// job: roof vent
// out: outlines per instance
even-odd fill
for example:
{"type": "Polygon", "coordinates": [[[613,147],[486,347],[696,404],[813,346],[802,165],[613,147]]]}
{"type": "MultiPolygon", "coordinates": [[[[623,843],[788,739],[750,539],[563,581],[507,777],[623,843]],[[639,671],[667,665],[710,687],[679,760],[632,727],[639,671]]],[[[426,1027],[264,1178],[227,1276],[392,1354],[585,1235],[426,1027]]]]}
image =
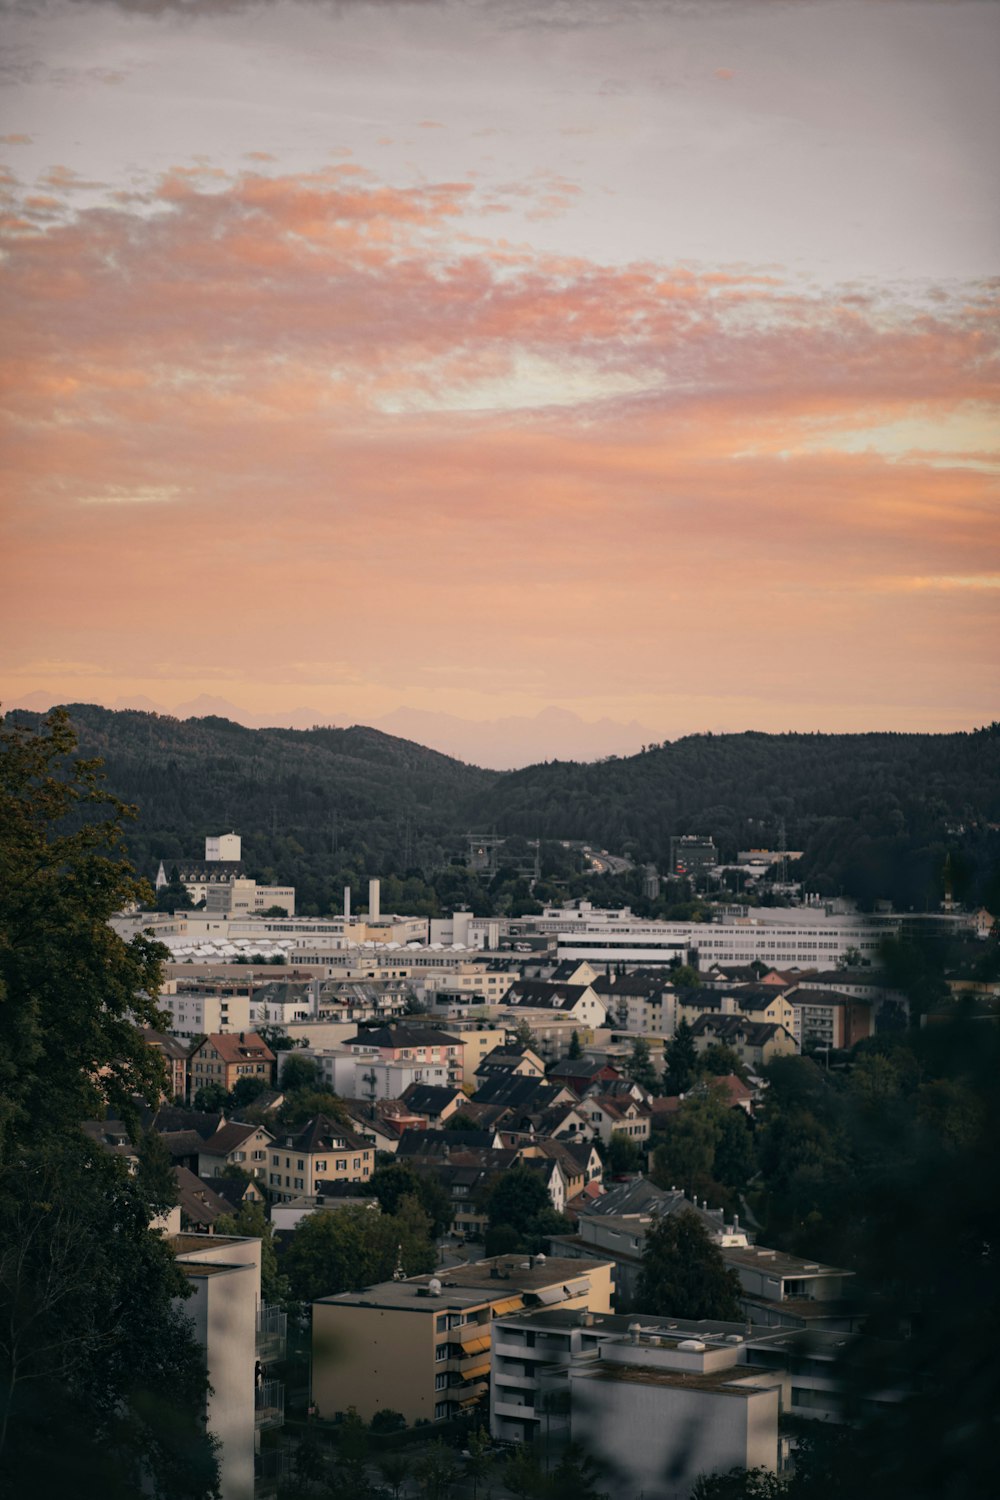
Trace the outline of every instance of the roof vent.
{"type": "Polygon", "coordinates": [[[706,1348],[705,1342],[695,1339],[687,1339],[680,1341],[677,1345],[677,1350],[684,1352],[704,1352],[706,1348]]]}
{"type": "Polygon", "coordinates": [[[436,1277],[432,1277],[428,1284],[428,1294],[433,1297],[440,1297],[442,1289],[442,1282],[436,1277]]]}

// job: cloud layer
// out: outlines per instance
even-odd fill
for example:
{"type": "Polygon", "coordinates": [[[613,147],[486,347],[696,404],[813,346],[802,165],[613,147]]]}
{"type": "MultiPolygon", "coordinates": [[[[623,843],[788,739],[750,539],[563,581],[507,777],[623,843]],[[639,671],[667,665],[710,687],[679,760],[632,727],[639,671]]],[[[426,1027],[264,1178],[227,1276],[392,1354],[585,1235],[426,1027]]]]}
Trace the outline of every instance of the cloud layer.
{"type": "Polygon", "coordinates": [[[559,702],[638,718],[664,735],[713,722],[712,700],[731,700],[762,726],[975,722],[992,698],[1000,556],[996,479],[997,305],[995,285],[814,290],[779,271],[640,263],[622,267],[534,252],[501,236],[513,196],[555,213],[575,184],[543,178],[486,189],[471,179],[396,188],[353,164],[284,176],[189,166],[99,204],[66,167],[29,186],[7,180],[1,379],[7,416],[8,541],[21,563],[8,592],[6,683],[45,687],[44,664],[76,659],[78,697],[110,674],[121,692],[156,681],[188,694],[222,682],[251,709],[298,703],[304,687],[358,718],[408,703],[481,717],[559,702]]]}

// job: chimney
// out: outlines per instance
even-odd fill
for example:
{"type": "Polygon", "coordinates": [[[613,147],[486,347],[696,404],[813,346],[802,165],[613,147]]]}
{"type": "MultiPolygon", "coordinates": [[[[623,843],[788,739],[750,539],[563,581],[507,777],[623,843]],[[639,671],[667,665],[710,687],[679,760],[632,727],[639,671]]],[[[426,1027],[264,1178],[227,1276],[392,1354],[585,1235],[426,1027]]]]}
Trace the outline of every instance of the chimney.
{"type": "Polygon", "coordinates": [[[349,922],[351,917],[351,889],[349,885],[345,885],[343,892],[343,913],[345,920],[349,922]]]}
{"type": "Polygon", "coordinates": [[[377,877],[369,881],[368,916],[370,921],[377,921],[380,917],[380,881],[377,877]]]}

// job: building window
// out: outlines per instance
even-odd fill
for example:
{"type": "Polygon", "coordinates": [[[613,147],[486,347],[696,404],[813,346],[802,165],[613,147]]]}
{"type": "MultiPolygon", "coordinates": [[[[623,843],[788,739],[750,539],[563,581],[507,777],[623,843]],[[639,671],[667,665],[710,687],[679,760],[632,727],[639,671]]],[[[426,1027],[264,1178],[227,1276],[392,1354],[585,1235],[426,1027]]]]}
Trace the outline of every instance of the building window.
{"type": "Polygon", "coordinates": [[[325,1173],[327,1170],[327,1160],[317,1160],[315,1163],[315,1171],[318,1173],[325,1173]]]}
{"type": "Polygon", "coordinates": [[[276,1167],[280,1166],[280,1157],[276,1155],[272,1155],[271,1164],[276,1167]]]}
{"type": "Polygon", "coordinates": [[[295,1177],[293,1183],[294,1187],[300,1190],[304,1188],[304,1180],[300,1177],[295,1177]]]}
{"type": "Polygon", "coordinates": [[[337,1159],[335,1165],[336,1171],[347,1171],[347,1159],[337,1159]]]}
{"type": "Polygon", "coordinates": [[[448,1377],[447,1372],[438,1372],[435,1377],[435,1390],[442,1390],[446,1388],[448,1384],[448,1377]]]}

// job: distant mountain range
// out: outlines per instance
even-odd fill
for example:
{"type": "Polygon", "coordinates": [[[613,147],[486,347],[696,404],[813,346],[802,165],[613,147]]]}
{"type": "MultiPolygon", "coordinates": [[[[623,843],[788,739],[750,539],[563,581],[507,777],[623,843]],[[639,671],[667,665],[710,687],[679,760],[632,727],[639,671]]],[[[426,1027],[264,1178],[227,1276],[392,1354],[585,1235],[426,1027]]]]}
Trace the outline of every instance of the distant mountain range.
{"type": "MultiPolygon", "coordinates": [[[[656,737],[637,721],[622,723],[606,717],[591,722],[570,711],[552,705],[533,716],[508,716],[486,721],[469,720],[455,715],[402,706],[372,720],[370,727],[413,741],[470,764],[496,770],[507,770],[547,760],[596,760],[612,755],[631,755],[656,737]]],[[[243,710],[225,698],[204,694],[170,708],[144,695],[117,698],[106,706],[113,710],[139,710],[184,720],[218,716],[251,728],[288,728],[307,730],[318,726],[347,728],[356,721],[304,706],[286,712],[256,714],[243,710]]],[[[61,700],[48,693],[35,691],[6,704],[8,708],[44,712],[61,700]]]]}

